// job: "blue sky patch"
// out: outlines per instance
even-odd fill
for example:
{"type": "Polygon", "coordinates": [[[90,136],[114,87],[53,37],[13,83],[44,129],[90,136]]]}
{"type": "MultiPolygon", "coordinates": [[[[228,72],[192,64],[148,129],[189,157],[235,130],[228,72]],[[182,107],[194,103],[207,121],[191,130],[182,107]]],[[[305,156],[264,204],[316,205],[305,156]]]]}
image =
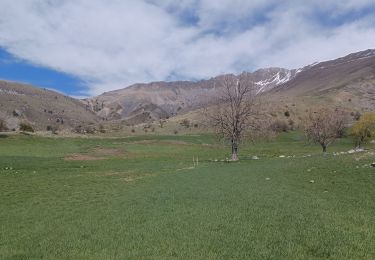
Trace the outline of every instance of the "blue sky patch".
{"type": "Polygon", "coordinates": [[[44,67],[34,65],[23,60],[15,57],[2,48],[0,48],[0,79],[25,83],[30,84],[37,87],[53,89],[68,95],[77,96],[85,96],[86,89],[85,82],[76,77],[44,67]]]}

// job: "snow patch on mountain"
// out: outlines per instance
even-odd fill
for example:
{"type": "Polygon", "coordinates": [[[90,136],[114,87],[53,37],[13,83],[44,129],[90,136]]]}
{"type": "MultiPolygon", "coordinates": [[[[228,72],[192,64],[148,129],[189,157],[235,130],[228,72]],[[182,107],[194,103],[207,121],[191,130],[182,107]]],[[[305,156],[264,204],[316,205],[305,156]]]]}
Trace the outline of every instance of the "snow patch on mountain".
{"type": "Polygon", "coordinates": [[[268,78],[254,82],[255,85],[259,86],[259,88],[257,92],[257,94],[267,91],[277,86],[285,83],[292,79],[296,73],[292,73],[292,71],[283,69],[280,69],[280,70],[276,72],[271,74],[268,78]]]}

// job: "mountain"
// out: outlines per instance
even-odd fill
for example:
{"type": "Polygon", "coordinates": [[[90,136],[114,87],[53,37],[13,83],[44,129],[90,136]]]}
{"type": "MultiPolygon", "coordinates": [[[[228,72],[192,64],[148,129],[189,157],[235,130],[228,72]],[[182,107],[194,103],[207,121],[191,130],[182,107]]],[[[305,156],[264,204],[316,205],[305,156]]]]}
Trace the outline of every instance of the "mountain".
{"type": "Polygon", "coordinates": [[[98,116],[81,101],[61,94],[51,90],[38,88],[29,85],[5,81],[0,81],[0,118],[6,120],[8,128],[13,129],[18,129],[20,122],[28,122],[37,130],[46,130],[47,126],[59,129],[69,128],[73,128],[83,124],[94,124],[98,123],[98,116]]]}
{"type": "MultiPolygon", "coordinates": [[[[296,103],[300,100],[311,105],[318,99],[323,102],[331,102],[346,106],[357,106],[362,109],[375,109],[374,101],[375,65],[375,50],[368,50],[351,54],[344,57],[333,60],[316,63],[297,69],[290,70],[282,68],[272,68],[260,69],[254,72],[244,72],[236,77],[245,76],[250,78],[258,89],[258,93],[265,93],[273,102],[278,103],[282,97],[296,103]]],[[[135,124],[173,116],[194,110],[206,104],[210,96],[216,93],[223,79],[223,75],[211,79],[194,82],[188,81],[164,82],[154,82],[146,84],[136,84],[126,88],[105,93],[84,101],[101,117],[109,120],[116,119],[125,119],[130,123],[135,124]]]]}
{"type": "MultiPolygon", "coordinates": [[[[210,96],[216,93],[222,84],[224,74],[213,78],[195,82],[187,81],[165,82],[154,82],[146,84],[136,84],[123,89],[107,92],[99,96],[84,101],[101,117],[109,120],[116,119],[125,119],[129,122],[134,124],[142,122],[156,120],[160,118],[166,118],[193,110],[205,105],[208,101],[210,96]]],[[[245,72],[235,77],[245,76],[251,79],[257,87],[259,93],[268,91],[273,88],[290,80],[295,76],[297,70],[289,70],[281,68],[269,68],[265,69],[260,69],[252,73],[245,72]]]]}
{"type": "MultiPolygon", "coordinates": [[[[17,128],[20,121],[27,121],[33,124],[36,129],[44,130],[49,126],[63,129],[91,125],[96,125],[104,121],[113,121],[116,125],[124,120],[129,124],[134,125],[166,118],[175,117],[176,120],[183,117],[186,113],[190,114],[202,107],[207,106],[211,96],[217,94],[222,85],[225,74],[210,79],[197,81],[156,82],[135,84],[126,88],[108,92],[92,98],[81,100],[71,98],[50,90],[38,88],[28,85],[4,81],[0,81],[0,119],[5,118],[9,128],[17,128]]],[[[300,117],[307,109],[321,105],[339,105],[345,107],[350,111],[375,110],[375,50],[368,50],[354,53],[341,58],[312,64],[299,69],[270,68],[260,69],[254,72],[244,72],[233,77],[246,77],[252,81],[256,87],[258,94],[265,98],[268,108],[275,114],[282,116],[287,109],[295,118],[300,117]]]]}
{"type": "Polygon", "coordinates": [[[349,107],[366,110],[375,110],[375,50],[372,49],[350,54],[344,57],[333,60],[316,63],[297,70],[293,78],[286,82],[271,90],[268,94],[272,95],[278,98],[284,97],[290,99],[298,100],[299,99],[314,98],[314,102],[318,100],[328,101],[345,107],[349,107]]]}

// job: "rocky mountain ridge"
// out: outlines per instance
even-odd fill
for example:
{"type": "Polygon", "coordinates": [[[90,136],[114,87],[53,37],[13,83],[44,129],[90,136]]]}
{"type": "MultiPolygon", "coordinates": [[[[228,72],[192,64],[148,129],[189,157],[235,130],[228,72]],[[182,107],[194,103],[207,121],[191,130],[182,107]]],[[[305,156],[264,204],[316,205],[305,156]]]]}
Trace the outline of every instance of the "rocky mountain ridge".
{"type": "MultiPolygon", "coordinates": [[[[6,119],[10,128],[15,128],[20,121],[27,121],[31,123],[38,129],[45,129],[51,126],[61,128],[74,128],[80,125],[91,125],[114,121],[125,122],[132,125],[159,120],[189,113],[207,105],[208,99],[219,91],[225,75],[221,75],[210,79],[197,81],[156,82],[135,84],[126,88],[108,92],[93,98],[78,100],[47,89],[36,88],[32,86],[13,82],[0,81],[0,119],[6,119]]],[[[286,103],[282,105],[282,100],[291,104],[300,103],[304,106],[313,106],[320,102],[345,106],[357,110],[375,110],[375,49],[350,54],[337,59],[315,63],[299,69],[270,68],[262,69],[252,72],[243,72],[235,77],[245,76],[251,80],[256,88],[259,95],[263,95],[272,106],[286,107],[286,103]]]]}
{"type": "MultiPolygon", "coordinates": [[[[183,113],[200,107],[207,103],[209,98],[212,94],[217,92],[221,85],[224,74],[213,78],[195,82],[187,81],[165,82],[154,82],[146,84],[135,84],[123,89],[107,92],[99,96],[84,101],[101,117],[107,120],[120,119],[125,119],[133,123],[138,123],[144,121],[170,117],[180,113],[183,113]]],[[[296,70],[291,70],[280,68],[269,68],[265,69],[260,69],[252,73],[248,72],[244,72],[235,77],[245,76],[251,79],[257,88],[257,93],[261,93],[266,92],[292,79],[296,75],[296,70]]]]}

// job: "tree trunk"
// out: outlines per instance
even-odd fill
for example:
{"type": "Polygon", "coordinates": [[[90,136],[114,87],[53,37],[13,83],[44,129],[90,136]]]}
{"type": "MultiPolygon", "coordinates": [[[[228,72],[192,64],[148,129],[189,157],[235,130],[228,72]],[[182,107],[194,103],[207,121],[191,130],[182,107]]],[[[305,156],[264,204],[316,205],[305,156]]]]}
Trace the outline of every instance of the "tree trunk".
{"type": "Polygon", "coordinates": [[[364,141],[365,137],[364,136],[360,136],[362,137],[358,138],[357,143],[357,147],[355,148],[360,149],[362,144],[364,141]]]}
{"type": "Polygon", "coordinates": [[[232,153],[231,158],[232,161],[238,161],[238,145],[236,140],[232,139],[231,142],[232,153]]]}
{"type": "Polygon", "coordinates": [[[326,153],[327,149],[327,146],[324,144],[322,144],[323,153],[326,153]]]}

